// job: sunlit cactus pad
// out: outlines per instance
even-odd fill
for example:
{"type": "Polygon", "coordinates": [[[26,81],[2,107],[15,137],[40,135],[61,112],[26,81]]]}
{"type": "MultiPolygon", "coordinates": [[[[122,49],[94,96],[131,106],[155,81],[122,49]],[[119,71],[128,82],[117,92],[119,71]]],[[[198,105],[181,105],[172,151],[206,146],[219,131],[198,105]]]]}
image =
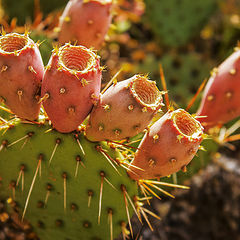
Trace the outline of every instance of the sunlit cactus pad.
{"type": "MultiPolygon", "coordinates": [[[[136,183],[128,177],[124,169],[115,165],[107,156],[117,159],[121,162],[121,154],[116,150],[103,143],[92,143],[86,140],[82,134],[61,134],[54,130],[48,131],[50,129],[49,125],[39,124],[22,123],[16,122],[5,132],[6,129],[1,131],[0,141],[1,145],[0,150],[0,195],[6,199],[10,205],[15,205],[20,212],[20,216],[25,220],[30,220],[40,238],[45,240],[60,239],[69,240],[79,239],[79,235],[83,239],[110,239],[117,236],[126,225],[128,221],[126,209],[126,201],[130,205],[129,199],[138,194],[137,191],[136,183]]],[[[132,209],[129,205],[129,214],[132,214],[132,209]]]]}

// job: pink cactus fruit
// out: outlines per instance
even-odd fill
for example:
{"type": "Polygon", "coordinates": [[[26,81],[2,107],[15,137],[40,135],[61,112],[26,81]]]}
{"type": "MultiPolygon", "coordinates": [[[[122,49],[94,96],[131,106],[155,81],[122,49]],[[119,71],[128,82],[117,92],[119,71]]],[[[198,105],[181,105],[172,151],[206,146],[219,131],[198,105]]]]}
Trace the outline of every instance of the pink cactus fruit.
{"type": "Polygon", "coordinates": [[[99,97],[100,91],[102,71],[99,62],[99,57],[92,51],[83,46],[75,46],[68,44],[66,44],[59,49],[55,49],[46,68],[42,86],[42,95],[43,105],[49,118],[56,129],[60,132],[66,133],[77,129],[78,127],[87,116],[91,110],[94,102],[99,97]]]}
{"type": "Polygon", "coordinates": [[[40,87],[44,72],[44,67],[39,50],[38,45],[25,34],[9,33],[11,34],[3,34],[0,38],[0,98],[11,110],[16,115],[21,118],[29,120],[34,120],[38,118],[41,103],[40,105],[38,102],[40,95],[40,87]]]}
{"type": "Polygon", "coordinates": [[[99,102],[94,108],[90,115],[89,125],[87,127],[86,132],[86,136],[90,141],[113,140],[118,140],[134,136],[144,130],[151,121],[153,117],[163,104],[162,103],[162,95],[156,86],[155,81],[148,80],[146,76],[140,75],[136,75],[131,78],[112,85],[100,98],[99,102]]]}
{"type": "Polygon", "coordinates": [[[174,111],[169,111],[149,128],[150,129],[145,135],[141,142],[133,160],[129,172],[128,171],[130,177],[135,180],[144,179],[152,179],[167,176],[180,170],[181,169],[185,169],[187,164],[190,162],[196,153],[202,140],[203,128],[199,122],[183,109],[179,109],[174,111]]]}
{"type": "Polygon", "coordinates": [[[231,55],[217,68],[213,70],[212,75],[207,84],[204,91],[203,96],[200,107],[196,115],[207,116],[203,118],[199,118],[199,122],[200,120],[205,129],[218,125],[221,125],[239,116],[240,114],[240,103],[239,105],[240,97],[240,48],[236,48],[236,51],[231,55]]]}
{"type": "Polygon", "coordinates": [[[77,42],[77,44],[83,45],[87,47],[93,47],[98,50],[102,45],[104,41],[110,25],[112,18],[111,10],[112,6],[112,0],[72,0],[68,2],[68,3],[60,19],[59,28],[59,42],[63,44],[67,42],[77,42]]]}

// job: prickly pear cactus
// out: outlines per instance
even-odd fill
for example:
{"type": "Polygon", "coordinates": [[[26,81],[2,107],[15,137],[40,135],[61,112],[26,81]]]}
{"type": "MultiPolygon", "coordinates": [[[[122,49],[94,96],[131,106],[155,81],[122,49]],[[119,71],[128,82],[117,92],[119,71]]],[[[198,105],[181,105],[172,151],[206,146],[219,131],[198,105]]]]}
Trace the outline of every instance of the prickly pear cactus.
{"type": "Polygon", "coordinates": [[[166,45],[177,47],[185,44],[191,38],[196,34],[197,34],[203,25],[208,19],[216,8],[216,0],[203,0],[199,1],[181,0],[171,0],[167,1],[161,0],[146,0],[146,17],[149,24],[152,30],[160,40],[166,45]]]}
{"type": "Polygon", "coordinates": [[[85,139],[84,134],[62,134],[54,130],[49,131],[49,125],[41,123],[35,124],[22,123],[15,121],[8,129],[3,127],[0,136],[1,147],[0,148],[0,196],[8,199],[8,204],[15,205],[23,219],[28,219],[41,239],[49,240],[56,239],[113,239],[123,229],[127,221],[127,217],[133,212],[130,208],[127,214],[125,210],[130,200],[134,198],[137,194],[136,183],[129,178],[124,170],[116,165],[110,159],[116,159],[124,165],[124,161],[121,154],[117,149],[111,148],[106,144],[102,143],[92,143],[85,139]]]}
{"type": "MultiPolygon", "coordinates": [[[[24,57],[28,49],[26,44],[17,44],[22,38],[32,42],[28,37],[17,34],[6,34],[0,38],[3,48],[1,57],[2,67],[1,100],[11,109],[10,111],[0,104],[0,110],[8,112],[0,120],[0,194],[15,211],[19,212],[22,220],[29,220],[42,240],[58,239],[62,240],[87,239],[113,239],[121,230],[124,239],[133,234],[130,217],[134,210],[141,223],[144,218],[152,230],[147,214],[159,219],[156,215],[144,207],[142,201],[149,200],[153,195],[158,196],[153,189],[174,197],[158,186],[183,187],[158,181],[152,179],[174,173],[190,162],[199,148],[202,138],[202,129],[200,123],[183,110],[175,111],[171,114],[174,121],[170,118],[159,120],[153,126],[148,126],[162,105],[162,93],[156,88],[156,83],[139,74],[119,84],[112,79],[113,86],[100,94],[101,76],[101,69],[98,56],[86,47],[67,44],[59,48],[56,47],[42,77],[39,81],[41,86],[41,98],[34,98],[38,108],[37,116],[33,118],[22,116],[22,112],[32,113],[35,109],[27,108],[30,98],[25,102],[21,99],[32,90],[32,79],[18,76],[22,66],[29,62],[24,57]],[[136,154],[130,138],[139,132],[135,129],[134,134],[129,134],[129,127],[135,126],[141,122],[140,133],[147,126],[145,137],[137,139],[140,143],[138,150],[146,153],[144,157],[136,154]],[[105,129],[91,123],[97,129],[89,134],[87,130],[90,120],[95,118],[104,120],[106,125],[110,125],[110,135],[104,135],[101,139],[97,135],[105,129]],[[19,68],[17,77],[5,76],[9,65],[4,65],[9,56],[14,56],[15,65],[19,68]],[[18,86],[22,79],[26,82],[24,87],[28,86],[25,92],[16,91],[10,87],[18,86]],[[118,119],[121,124],[124,135],[117,129],[118,119]],[[142,199],[137,196],[139,187],[144,197],[142,199]],[[148,132],[153,133],[155,127],[158,133],[148,137],[148,132]],[[7,104],[11,96],[14,100],[12,105],[7,104]],[[165,172],[158,174],[162,166],[165,166],[165,172]],[[157,154],[164,149],[164,154],[158,158],[157,154]],[[161,135],[169,141],[158,140],[161,135]],[[97,115],[93,109],[97,109],[101,112],[97,115]],[[12,114],[11,110],[18,115],[21,119],[12,114]],[[120,119],[124,117],[128,118],[128,122],[120,119]],[[125,100],[127,104],[117,105],[125,100]],[[161,122],[171,122],[169,126],[161,122]],[[125,228],[128,222],[130,231],[125,228]],[[150,159],[153,152],[155,159],[150,159]],[[169,160],[171,165],[168,172],[169,160]],[[111,119],[115,125],[111,126],[111,119]],[[87,138],[96,142],[89,142],[87,138]],[[184,157],[189,150],[190,154],[184,157]],[[170,126],[172,133],[168,130],[170,126]]],[[[33,68],[27,68],[31,73],[33,68]]]]}

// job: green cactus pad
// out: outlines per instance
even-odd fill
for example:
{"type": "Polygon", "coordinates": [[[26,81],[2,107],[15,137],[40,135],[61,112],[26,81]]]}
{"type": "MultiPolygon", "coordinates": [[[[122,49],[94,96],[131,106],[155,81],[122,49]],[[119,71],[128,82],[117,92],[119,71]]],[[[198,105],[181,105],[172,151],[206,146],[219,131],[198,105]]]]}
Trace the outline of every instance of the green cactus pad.
{"type": "Polygon", "coordinates": [[[162,0],[146,0],[146,18],[152,30],[160,40],[166,45],[174,47],[177,47],[185,44],[200,30],[216,8],[216,0],[203,0],[199,1],[183,0],[170,0],[166,1],[162,0]]]}
{"type": "MultiPolygon", "coordinates": [[[[115,170],[99,149],[103,149],[114,158],[122,158],[117,149],[110,148],[106,143],[92,143],[86,140],[82,134],[77,135],[73,134],[63,134],[51,129],[49,125],[43,124],[34,124],[17,122],[5,132],[4,128],[0,134],[0,142],[1,146],[0,150],[0,198],[8,199],[8,203],[14,202],[22,217],[26,205],[24,219],[29,220],[40,238],[45,240],[56,239],[60,240],[89,239],[110,239],[110,220],[112,217],[113,237],[115,237],[121,232],[121,222],[128,222],[124,197],[123,184],[126,188],[127,193],[131,198],[137,194],[137,188],[136,183],[129,178],[124,169],[115,165],[118,171],[115,170]],[[102,185],[102,198],[100,210],[99,209],[101,187],[102,185]],[[8,144],[4,146],[4,140],[7,140],[8,144]],[[100,223],[99,222],[99,211],[101,212],[100,223]]],[[[133,211],[129,202],[129,211],[131,216],[133,211]]]]}

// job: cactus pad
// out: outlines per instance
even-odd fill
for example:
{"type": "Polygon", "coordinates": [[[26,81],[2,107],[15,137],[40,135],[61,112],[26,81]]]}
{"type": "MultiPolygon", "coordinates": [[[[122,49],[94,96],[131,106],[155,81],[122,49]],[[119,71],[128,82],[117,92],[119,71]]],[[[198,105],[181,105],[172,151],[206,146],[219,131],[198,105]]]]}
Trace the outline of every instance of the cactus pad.
{"type": "MultiPolygon", "coordinates": [[[[56,239],[72,240],[77,239],[111,239],[110,235],[115,238],[127,220],[126,205],[126,198],[135,196],[137,193],[136,183],[129,178],[123,169],[106,160],[106,156],[110,155],[114,158],[121,159],[121,154],[116,150],[103,143],[92,143],[86,140],[82,134],[62,134],[53,130],[48,132],[49,126],[45,124],[31,124],[17,122],[6,131],[1,131],[0,141],[1,145],[0,150],[0,195],[6,199],[18,209],[22,218],[29,220],[40,238],[45,240],[56,239]],[[113,226],[113,232],[110,230],[113,226]]],[[[133,212],[129,207],[130,214],[133,212]]]]}

